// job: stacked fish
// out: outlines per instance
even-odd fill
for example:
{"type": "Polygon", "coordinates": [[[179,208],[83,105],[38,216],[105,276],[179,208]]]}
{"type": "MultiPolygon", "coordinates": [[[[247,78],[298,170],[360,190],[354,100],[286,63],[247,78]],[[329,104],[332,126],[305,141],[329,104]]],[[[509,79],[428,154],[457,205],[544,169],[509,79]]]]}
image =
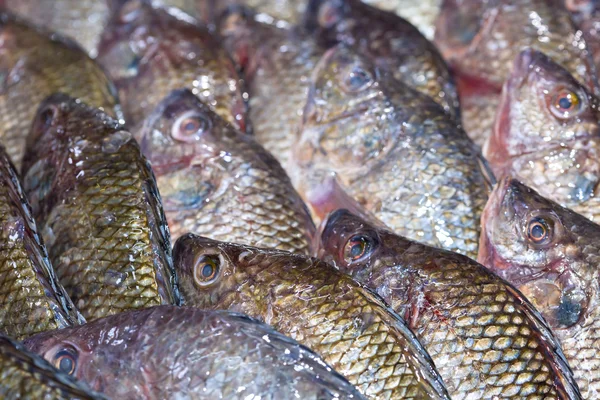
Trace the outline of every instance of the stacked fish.
{"type": "Polygon", "coordinates": [[[0,398],[14,399],[600,399],[600,173],[600,1],[578,0],[1,0],[0,11],[0,398]]]}

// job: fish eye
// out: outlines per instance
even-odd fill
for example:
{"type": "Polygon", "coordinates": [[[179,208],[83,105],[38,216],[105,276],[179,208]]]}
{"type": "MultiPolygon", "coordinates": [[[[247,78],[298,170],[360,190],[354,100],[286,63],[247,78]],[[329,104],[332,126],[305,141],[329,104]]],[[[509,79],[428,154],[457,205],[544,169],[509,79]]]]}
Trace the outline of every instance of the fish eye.
{"type": "Polygon", "coordinates": [[[530,241],[534,244],[541,245],[549,243],[552,239],[552,222],[546,218],[538,217],[534,217],[529,221],[527,229],[527,236],[530,241]]]}
{"type": "Polygon", "coordinates": [[[200,139],[201,135],[209,129],[211,125],[210,121],[200,114],[193,112],[189,112],[180,116],[175,122],[172,129],[172,137],[179,141],[188,143],[196,141],[200,139]]]}
{"type": "Polygon", "coordinates": [[[221,267],[221,262],[220,258],[216,255],[205,255],[200,257],[196,264],[195,263],[193,274],[196,285],[200,287],[206,287],[216,282],[220,275],[221,267]]]}
{"type": "Polygon", "coordinates": [[[59,351],[54,355],[53,360],[53,365],[60,371],[69,375],[73,375],[76,369],[77,365],[77,358],[78,360],[77,352],[73,349],[63,349],[59,351]]]}
{"type": "Polygon", "coordinates": [[[562,88],[557,90],[552,99],[550,107],[551,111],[557,118],[566,119],[574,116],[582,109],[583,103],[581,97],[573,90],[562,88]]]}
{"type": "Polygon", "coordinates": [[[361,67],[357,65],[353,65],[346,71],[343,82],[343,86],[344,90],[351,93],[355,93],[360,92],[370,87],[373,82],[373,78],[370,72],[361,67]]]}
{"type": "Polygon", "coordinates": [[[57,114],[57,110],[56,107],[52,106],[46,106],[40,113],[40,121],[43,129],[46,129],[50,127],[55,118],[57,114]]]}
{"type": "Polygon", "coordinates": [[[331,0],[326,2],[319,8],[318,15],[318,20],[319,26],[326,29],[331,27],[338,23],[341,18],[339,11],[340,6],[338,2],[339,1],[331,0]]]}
{"type": "Polygon", "coordinates": [[[130,0],[122,6],[119,14],[119,18],[122,23],[128,23],[134,21],[138,17],[140,13],[141,1],[139,0],[130,0]]]}
{"type": "Polygon", "coordinates": [[[348,264],[361,260],[370,255],[373,249],[373,241],[370,237],[362,235],[354,235],[347,241],[344,247],[344,258],[348,264]]]}

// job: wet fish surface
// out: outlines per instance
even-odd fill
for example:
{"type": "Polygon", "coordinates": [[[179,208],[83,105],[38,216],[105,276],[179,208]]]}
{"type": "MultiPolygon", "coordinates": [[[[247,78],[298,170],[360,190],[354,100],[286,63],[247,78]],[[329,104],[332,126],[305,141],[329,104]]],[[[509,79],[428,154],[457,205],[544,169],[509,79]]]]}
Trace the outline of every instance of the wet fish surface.
{"type": "Polygon", "coordinates": [[[592,57],[582,33],[575,25],[562,0],[492,0],[488,1],[470,0],[445,0],[442,5],[441,13],[437,21],[435,42],[446,60],[454,70],[457,77],[465,130],[481,146],[490,135],[499,96],[503,84],[510,74],[514,59],[524,48],[531,48],[542,52],[569,71],[578,81],[592,91],[598,91],[596,72],[592,57]]]}
{"type": "Polygon", "coordinates": [[[187,88],[213,108],[219,115],[242,130],[246,130],[245,111],[246,107],[242,91],[242,85],[232,61],[216,37],[196,21],[181,13],[173,13],[171,9],[153,6],[149,0],[132,0],[124,2],[114,13],[110,19],[101,39],[98,50],[98,60],[106,69],[117,86],[128,126],[132,126],[138,123],[166,96],[173,90],[187,88]]]}
{"type": "Polygon", "coordinates": [[[327,47],[340,43],[356,48],[359,52],[368,56],[378,67],[390,71],[395,78],[430,97],[443,107],[445,111],[456,117],[460,117],[458,97],[455,85],[445,62],[434,45],[427,40],[416,27],[394,13],[381,10],[363,3],[359,0],[310,0],[307,15],[304,23],[320,43],[327,47]]]}
{"type": "Polygon", "coordinates": [[[131,133],[127,131],[115,120],[103,113],[63,94],[51,95],[41,104],[29,135],[23,167],[23,187],[31,203],[34,217],[38,223],[51,260],[60,281],[77,307],[88,320],[128,310],[162,304],[179,304],[180,300],[172,265],[169,233],[154,176],[131,133]]]}
{"type": "Polygon", "coordinates": [[[291,176],[297,188],[309,204],[320,217],[338,208],[349,208],[333,199],[334,195],[319,183],[323,171],[335,174],[335,178],[344,191],[374,216],[398,233],[434,246],[453,250],[475,257],[479,238],[479,217],[487,199],[484,176],[480,167],[481,154],[457,123],[434,101],[405,85],[374,65],[364,56],[344,46],[329,50],[314,71],[299,143],[296,147],[294,157],[300,172],[291,176]]]}
{"type": "Polygon", "coordinates": [[[431,356],[452,397],[457,399],[538,398],[579,398],[577,385],[558,342],[540,315],[521,293],[476,262],[466,256],[430,247],[397,235],[386,229],[379,228],[345,210],[339,210],[331,214],[322,226],[317,253],[321,259],[331,263],[345,273],[374,290],[399,314],[403,316],[431,356]]]}
{"type": "Polygon", "coordinates": [[[9,336],[19,340],[36,333],[66,327],[84,322],[83,318],[78,312],[56,277],[34,221],[29,204],[21,187],[17,173],[3,148],[0,145],[0,334],[9,336]]]}
{"type": "Polygon", "coordinates": [[[308,254],[310,242],[314,233],[314,227],[308,210],[278,161],[250,136],[237,130],[217,115],[188,90],[179,90],[171,93],[134,132],[143,152],[148,158],[156,175],[171,233],[174,240],[185,233],[192,232],[219,240],[308,254]]]}
{"type": "Polygon", "coordinates": [[[409,0],[362,0],[363,2],[388,11],[393,11],[403,18],[404,18],[419,29],[427,39],[432,40],[434,37],[436,19],[440,11],[442,0],[423,0],[419,1],[409,0]]]}
{"type": "Polygon", "coordinates": [[[67,375],[55,369],[39,356],[28,351],[19,343],[0,334],[0,397],[8,399],[28,399],[101,400],[105,397],[91,391],[86,385],[76,381],[67,375]]]}
{"type": "Polygon", "coordinates": [[[235,399],[259,398],[264,399],[363,399],[359,392],[312,351],[275,331],[268,326],[241,314],[219,311],[204,311],[187,307],[160,306],[147,309],[128,312],[100,319],[74,329],[65,329],[34,336],[25,343],[27,347],[41,355],[50,362],[112,398],[119,399],[155,399],[179,398],[212,399],[218,398],[235,399]]]}
{"type": "Polygon", "coordinates": [[[0,12],[0,35],[2,42],[0,49],[0,70],[2,78],[0,82],[0,140],[18,169],[21,165],[26,137],[37,108],[46,97],[56,92],[62,92],[81,99],[94,107],[103,108],[105,112],[114,117],[119,116],[115,109],[117,103],[116,91],[100,67],[75,43],[52,33],[36,28],[5,12],[0,12]]]}
{"type": "Polygon", "coordinates": [[[358,388],[365,396],[375,399],[449,398],[442,382],[429,357],[401,318],[392,312],[380,298],[331,266],[316,259],[277,250],[264,249],[215,241],[191,234],[180,237],[174,247],[175,265],[180,278],[182,290],[188,305],[204,309],[225,309],[243,313],[272,325],[275,329],[309,347],[358,388]]]}
{"type": "Polygon", "coordinates": [[[595,399],[600,395],[600,377],[598,373],[600,362],[600,313],[598,279],[598,269],[599,263],[597,238],[600,233],[600,226],[582,216],[543,197],[538,193],[509,176],[498,183],[486,207],[482,220],[483,231],[478,261],[514,285],[529,298],[542,314],[560,340],[566,356],[572,368],[584,398],[595,399]]]}
{"type": "Polygon", "coordinates": [[[566,70],[555,63],[545,55],[537,51],[525,50],[517,57],[511,76],[504,87],[498,115],[492,135],[484,148],[484,154],[497,176],[511,175],[537,190],[543,195],[589,218],[597,221],[600,216],[600,202],[597,191],[600,180],[600,165],[598,148],[600,144],[600,100],[580,83],[566,70]]]}
{"type": "Polygon", "coordinates": [[[273,154],[288,171],[291,151],[297,140],[297,131],[300,125],[308,91],[311,72],[324,51],[309,35],[299,29],[290,29],[262,22],[259,15],[247,8],[237,7],[227,11],[219,21],[218,30],[227,49],[242,72],[249,92],[249,116],[253,125],[253,132],[257,141],[273,154]]]}

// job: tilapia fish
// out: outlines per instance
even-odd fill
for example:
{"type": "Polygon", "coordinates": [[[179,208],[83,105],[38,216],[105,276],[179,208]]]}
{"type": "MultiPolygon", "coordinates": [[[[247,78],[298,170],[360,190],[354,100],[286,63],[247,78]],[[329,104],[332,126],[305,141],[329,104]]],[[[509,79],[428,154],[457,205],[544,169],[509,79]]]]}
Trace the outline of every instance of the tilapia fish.
{"type": "Polygon", "coordinates": [[[538,398],[553,399],[578,398],[578,388],[557,340],[533,306],[514,288],[479,264],[465,256],[420,244],[377,227],[345,210],[339,210],[331,214],[321,230],[318,253],[320,258],[332,263],[345,273],[374,290],[404,318],[431,356],[452,397],[458,399],[538,398]]]}
{"type": "Polygon", "coordinates": [[[198,22],[180,13],[176,14],[162,8],[153,6],[149,0],[129,0],[117,9],[111,18],[99,44],[98,60],[106,69],[118,88],[128,126],[138,123],[166,96],[173,90],[187,88],[213,108],[221,117],[245,131],[245,106],[240,81],[233,63],[217,39],[205,28],[196,23],[198,22]]]}
{"type": "Polygon", "coordinates": [[[407,399],[418,398],[449,399],[443,384],[428,355],[401,318],[392,312],[379,297],[334,268],[316,259],[276,250],[270,250],[215,241],[188,233],[178,240],[174,248],[175,264],[180,277],[182,291],[189,305],[204,309],[227,309],[240,312],[268,323],[280,332],[291,337],[312,349],[360,390],[366,396],[373,399],[407,399]]]}
{"type": "Polygon", "coordinates": [[[172,265],[169,234],[153,173],[131,134],[104,113],[62,94],[55,94],[41,104],[29,135],[23,169],[23,185],[38,223],[51,260],[59,279],[76,305],[88,320],[128,310],[162,304],[180,303],[172,265]]]}
{"type": "Polygon", "coordinates": [[[598,281],[600,260],[597,237],[600,233],[600,226],[544,197],[509,176],[498,183],[486,207],[482,220],[483,232],[478,260],[494,272],[514,285],[537,307],[560,340],[565,354],[572,368],[584,398],[595,399],[600,396],[600,308],[598,281]]]}
{"type": "Polygon", "coordinates": [[[314,231],[314,226],[307,208],[277,160],[251,137],[237,130],[213,112],[188,90],[178,90],[169,95],[134,132],[143,152],[153,165],[171,233],[175,239],[187,232],[192,232],[220,240],[257,246],[274,248],[307,254],[314,231]]]}
{"type": "Polygon", "coordinates": [[[435,21],[440,11],[442,0],[422,0],[418,1],[412,0],[361,0],[365,3],[375,6],[384,10],[393,11],[402,17],[406,19],[420,30],[429,40],[433,40],[435,29],[435,21]]]}
{"type": "Polygon", "coordinates": [[[454,117],[460,115],[457,91],[447,66],[436,48],[419,31],[407,21],[391,12],[386,12],[365,4],[359,0],[310,0],[305,24],[319,42],[329,47],[337,43],[342,43],[354,47],[374,61],[376,65],[391,72],[395,78],[432,98],[454,117]]]}
{"type": "Polygon", "coordinates": [[[490,134],[493,123],[494,112],[503,83],[509,76],[515,57],[524,49],[529,47],[542,52],[567,69],[581,83],[591,90],[597,90],[598,86],[594,64],[586,42],[561,0],[445,0],[436,25],[436,43],[457,76],[465,130],[481,146],[490,134]]]}
{"type": "Polygon", "coordinates": [[[485,147],[484,154],[489,161],[497,176],[512,175],[537,190],[543,195],[596,221],[600,218],[600,199],[598,195],[600,176],[600,122],[599,99],[582,85],[567,71],[539,52],[525,49],[516,59],[512,74],[504,87],[500,106],[493,133],[485,147]]]}
{"type": "Polygon", "coordinates": [[[10,157],[18,168],[21,164],[27,132],[35,115],[36,109],[46,97],[56,92],[62,92],[81,99],[93,106],[103,108],[110,116],[117,116],[114,109],[116,102],[116,91],[99,66],[75,43],[50,33],[31,26],[9,14],[0,12],[0,140],[7,150],[10,157]]]}
{"type": "Polygon", "coordinates": [[[307,35],[298,29],[287,29],[259,21],[258,17],[248,8],[231,9],[221,18],[218,27],[226,47],[242,71],[247,84],[250,97],[249,102],[249,116],[252,122],[256,139],[280,161],[284,168],[288,169],[291,150],[296,141],[297,131],[301,122],[310,80],[310,73],[324,51],[307,35]]]}
{"type": "Polygon", "coordinates": [[[75,381],[67,375],[55,369],[39,356],[28,351],[20,344],[0,334],[0,396],[4,399],[29,399],[84,400],[102,400],[104,397],[91,391],[86,385],[75,381]]]}
{"type": "Polygon", "coordinates": [[[16,172],[4,150],[0,145],[0,333],[20,340],[30,335],[48,330],[63,328],[84,322],[82,317],[76,310],[70,299],[56,277],[40,237],[27,200],[24,194],[16,172]]]}
{"type": "Polygon", "coordinates": [[[345,204],[331,198],[336,195],[323,189],[321,171],[335,172],[337,181],[344,191],[381,221],[400,234],[435,246],[453,250],[476,257],[479,234],[478,219],[487,199],[484,176],[479,166],[480,155],[474,145],[451,117],[434,101],[393,78],[390,74],[378,68],[366,58],[345,47],[337,47],[328,52],[315,69],[305,112],[301,139],[295,150],[295,160],[301,169],[292,179],[315,213],[321,217],[338,208],[347,208],[345,204]]]}
{"type": "Polygon", "coordinates": [[[65,329],[37,335],[27,340],[25,345],[65,372],[88,383],[91,387],[115,399],[293,399],[364,399],[357,390],[313,352],[275,331],[266,325],[242,315],[223,311],[204,311],[192,308],[168,306],[160,306],[148,309],[129,312],[104,318],[74,329],[65,329]]]}

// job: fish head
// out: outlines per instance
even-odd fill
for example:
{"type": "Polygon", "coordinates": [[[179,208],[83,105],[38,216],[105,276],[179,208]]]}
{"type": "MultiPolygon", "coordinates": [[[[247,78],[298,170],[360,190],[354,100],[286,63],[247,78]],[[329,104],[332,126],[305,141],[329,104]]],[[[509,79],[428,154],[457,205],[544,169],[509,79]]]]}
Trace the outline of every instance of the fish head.
{"type": "MultiPolygon", "coordinates": [[[[533,190],[507,175],[498,182],[482,215],[482,230],[478,261],[522,291],[536,306],[553,328],[569,328],[581,321],[586,312],[590,301],[592,280],[585,279],[586,271],[585,258],[574,237],[574,233],[568,226],[563,208],[541,196],[533,190]]],[[[586,224],[584,217],[578,216],[586,224]]]]}

